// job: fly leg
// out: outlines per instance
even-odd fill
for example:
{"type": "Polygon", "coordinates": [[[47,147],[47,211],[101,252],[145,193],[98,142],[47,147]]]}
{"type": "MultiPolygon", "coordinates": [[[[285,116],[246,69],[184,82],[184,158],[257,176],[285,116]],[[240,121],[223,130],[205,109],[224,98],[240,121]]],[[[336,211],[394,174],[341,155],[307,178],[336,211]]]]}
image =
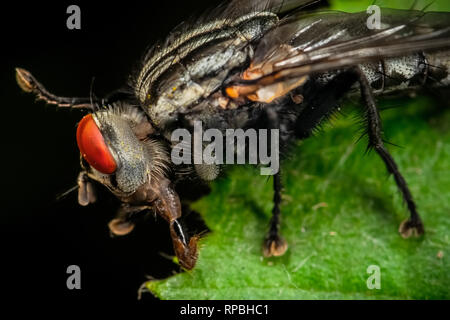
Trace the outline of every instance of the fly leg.
{"type": "Polygon", "coordinates": [[[64,107],[72,108],[89,109],[93,110],[95,108],[91,103],[91,98],[67,97],[63,97],[57,96],[47,91],[45,87],[39,82],[38,82],[30,72],[24,69],[20,68],[16,68],[16,79],[18,84],[24,92],[30,92],[36,95],[38,100],[44,100],[47,104],[56,105],[57,107],[66,108],[64,107]]]}
{"type": "Polygon", "coordinates": [[[420,217],[416,209],[416,206],[410,191],[404,178],[401,174],[394,160],[384,145],[382,137],[381,120],[377,109],[372,91],[367,79],[361,70],[357,69],[360,84],[362,97],[366,107],[365,111],[368,123],[369,148],[374,148],[379,155],[383,160],[389,173],[394,175],[395,182],[400,190],[410,212],[410,218],[402,222],[399,228],[399,232],[403,238],[407,238],[413,235],[418,236],[424,233],[424,228],[420,217]]]}
{"type": "MultiPolygon", "coordinates": [[[[288,247],[287,243],[280,234],[280,220],[281,210],[280,212],[282,186],[281,181],[281,175],[280,170],[273,176],[273,181],[274,195],[273,199],[274,205],[272,211],[272,218],[271,218],[269,230],[264,240],[263,247],[263,253],[265,257],[275,256],[279,256],[283,255],[286,251],[288,247]]],[[[271,107],[266,108],[266,112],[269,123],[269,127],[279,129],[279,122],[278,115],[271,107]]]]}
{"type": "Polygon", "coordinates": [[[134,229],[135,225],[133,218],[134,214],[150,208],[149,206],[133,206],[127,203],[123,203],[117,212],[115,217],[108,224],[108,226],[112,235],[117,236],[121,236],[125,235],[129,233],[134,229]]]}
{"type": "Polygon", "coordinates": [[[287,242],[281,237],[279,233],[280,224],[280,220],[281,188],[282,190],[281,177],[280,172],[279,172],[273,176],[274,196],[273,198],[274,206],[272,210],[272,217],[270,223],[270,227],[268,232],[265,238],[263,248],[263,253],[265,257],[275,256],[279,256],[283,255],[286,251],[288,247],[287,242]]]}

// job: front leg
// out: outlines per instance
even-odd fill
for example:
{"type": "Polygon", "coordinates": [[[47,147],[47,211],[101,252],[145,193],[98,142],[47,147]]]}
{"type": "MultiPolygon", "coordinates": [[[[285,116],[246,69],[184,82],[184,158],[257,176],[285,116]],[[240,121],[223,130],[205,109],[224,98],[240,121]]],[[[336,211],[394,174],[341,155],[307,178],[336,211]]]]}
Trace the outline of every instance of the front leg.
{"type": "Polygon", "coordinates": [[[40,82],[36,80],[32,74],[28,71],[24,69],[20,68],[16,68],[16,80],[18,84],[23,91],[32,93],[36,95],[37,100],[41,100],[51,105],[55,105],[60,108],[71,108],[86,109],[95,110],[95,109],[99,102],[95,100],[90,97],[61,97],[49,92],[40,82]]]}
{"type": "Polygon", "coordinates": [[[401,174],[394,160],[385,147],[382,138],[381,121],[375,102],[371,87],[364,73],[358,68],[357,71],[359,77],[359,81],[361,89],[361,93],[365,104],[365,109],[368,125],[367,131],[369,139],[369,148],[375,149],[376,151],[383,160],[389,173],[393,174],[396,183],[401,192],[410,212],[410,218],[402,222],[399,228],[399,231],[403,238],[407,238],[413,235],[418,236],[424,234],[424,228],[420,217],[416,209],[416,206],[411,193],[404,178],[401,174]]]}
{"type": "Polygon", "coordinates": [[[112,235],[117,236],[121,236],[129,234],[133,230],[135,226],[135,214],[148,209],[152,209],[148,205],[140,206],[134,206],[127,203],[122,203],[114,218],[108,223],[108,226],[112,235]]]}

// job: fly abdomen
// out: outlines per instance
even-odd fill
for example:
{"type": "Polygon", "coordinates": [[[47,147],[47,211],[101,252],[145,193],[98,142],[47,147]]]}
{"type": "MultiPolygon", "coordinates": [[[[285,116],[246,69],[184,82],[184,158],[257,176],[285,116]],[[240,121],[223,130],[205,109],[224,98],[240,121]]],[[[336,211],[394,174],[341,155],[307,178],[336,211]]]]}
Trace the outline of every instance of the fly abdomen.
{"type": "Polygon", "coordinates": [[[450,74],[449,76],[450,68],[450,51],[446,50],[425,54],[427,71],[426,78],[427,84],[434,84],[444,86],[450,85],[450,74]]]}
{"type": "Polygon", "coordinates": [[[449,69],[450,71],[450,54],[447,50],[428,53],[424,52],[416,53],[406,56],[387,58],[373,63],[360,65],[360,67],[366,76],[371,86],[376,94],[387,93],[400,90],[410,89],[425,85],[440,86],[446,86],[450,84],[449,69]]]}

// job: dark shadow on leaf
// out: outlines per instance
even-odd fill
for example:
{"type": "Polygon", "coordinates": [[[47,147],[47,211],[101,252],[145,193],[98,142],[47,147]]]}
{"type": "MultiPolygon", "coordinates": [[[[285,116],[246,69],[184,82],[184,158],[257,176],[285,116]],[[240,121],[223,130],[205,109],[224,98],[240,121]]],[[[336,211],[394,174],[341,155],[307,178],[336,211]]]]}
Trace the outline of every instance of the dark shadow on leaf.
{"type": "MultiPolygon", "coordinates": [[[[395,208],[386,196],[380,194],[371,188],[364,186],[364,182],[360,182],[354,193],[361,198],[367,203],[371,205],[371,210],[390,223],[399,223],[398,219],[396,218],[399,214],[395,208]]],[[[405,214],[408,212],[405,206],[405,214]]]]}
{"type": "Polygon", "coordinates": [[[242,196],[243,206],[248,207],[255,216],[256,217],[261,221],[266,221],[268,225],[268,215],[263,209],[259,203],[252,199],[244,198],[246,197],[242,196]]]}

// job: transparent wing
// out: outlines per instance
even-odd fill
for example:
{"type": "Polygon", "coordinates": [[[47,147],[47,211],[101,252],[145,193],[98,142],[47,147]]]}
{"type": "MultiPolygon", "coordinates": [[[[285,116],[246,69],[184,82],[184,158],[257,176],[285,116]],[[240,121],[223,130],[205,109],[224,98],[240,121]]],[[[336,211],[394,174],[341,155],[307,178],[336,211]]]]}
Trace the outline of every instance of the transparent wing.
{"type": "Polygon", "coordinates": [[[330,11],[313,13],[300,13],[282,20],[279,26],[266,34],[258,46],[249,69],[245,71],[241,78],[232,82],[226,90],[231,97],[245,96],[255,101],[269,102],[291,90],[305,81],[310,74],[346,68],[360,64],[389,57],[401,56],[416,52],[450,48],[450,13],[440,12],[427,12],[407,10],[382,9],[381,14],[381,22],[380,29],[371,29],[366,26],[369,15],[365,12],[357,13],[347,13],[330,11]]]}

